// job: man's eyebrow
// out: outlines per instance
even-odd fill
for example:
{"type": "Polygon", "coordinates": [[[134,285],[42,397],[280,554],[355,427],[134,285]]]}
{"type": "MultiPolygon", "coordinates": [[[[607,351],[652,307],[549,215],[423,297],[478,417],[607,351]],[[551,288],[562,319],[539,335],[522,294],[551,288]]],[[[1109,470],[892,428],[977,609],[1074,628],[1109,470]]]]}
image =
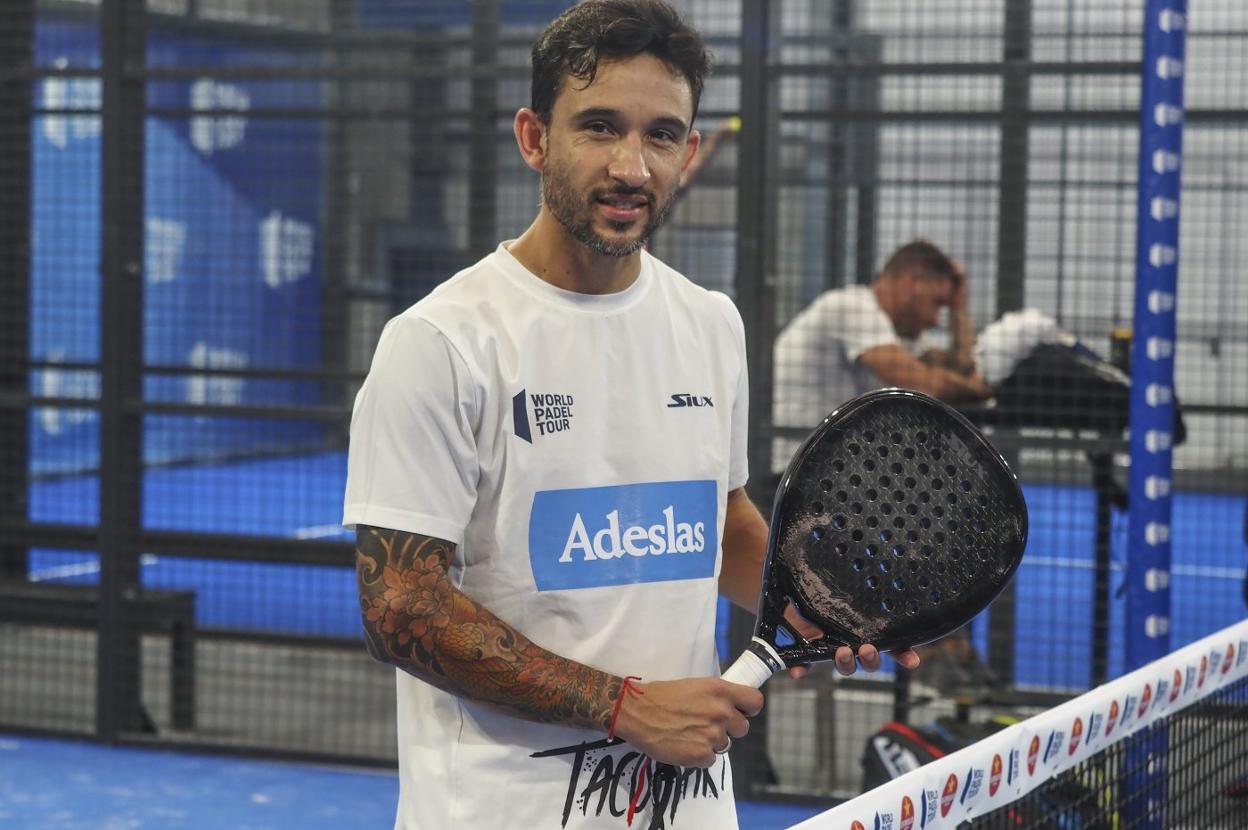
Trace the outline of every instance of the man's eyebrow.
{"type": "MultiPolygon", "coordinates": [[[[589,107],[573,113],[572,120],[580,122],[596,118],[612,121],[620,120],[621,114],[619,110],[607,107],[589,107]]],[[[678,134],[685,134],[689,129],[688,125],[679,117],[672,115],[658,117],[652,122],[652,126],[666,128],[678,134]]]]}

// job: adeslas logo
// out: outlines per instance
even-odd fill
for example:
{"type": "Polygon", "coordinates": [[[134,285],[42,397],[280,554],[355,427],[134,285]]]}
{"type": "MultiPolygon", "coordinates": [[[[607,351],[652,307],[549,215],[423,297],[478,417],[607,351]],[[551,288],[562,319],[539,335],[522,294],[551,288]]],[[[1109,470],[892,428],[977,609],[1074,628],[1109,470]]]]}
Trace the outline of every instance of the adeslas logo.
{"type": "Polygon", "coordinates": [[[713,480],[650,483],[539,492],[534,497],[529,526],[529,552],[534,579],[540,591],[712,577],[718,548],[718,487],[713,480]]]}

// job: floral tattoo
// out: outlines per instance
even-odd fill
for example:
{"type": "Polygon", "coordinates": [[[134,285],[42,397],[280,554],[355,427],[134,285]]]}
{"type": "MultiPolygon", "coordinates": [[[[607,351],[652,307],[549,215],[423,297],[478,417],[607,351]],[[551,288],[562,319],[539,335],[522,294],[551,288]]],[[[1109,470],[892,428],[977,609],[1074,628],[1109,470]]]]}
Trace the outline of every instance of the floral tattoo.
{"type": "Polygon", "coordinates": [[[454,545],[436,538],[399,531],[358,526],[356,560],[362,618],[369,652],[375,657],[451,693],[500,706],[523,718],[607,730],[622,679],[546,651],[452,586],[449,571],[454,545]]]}

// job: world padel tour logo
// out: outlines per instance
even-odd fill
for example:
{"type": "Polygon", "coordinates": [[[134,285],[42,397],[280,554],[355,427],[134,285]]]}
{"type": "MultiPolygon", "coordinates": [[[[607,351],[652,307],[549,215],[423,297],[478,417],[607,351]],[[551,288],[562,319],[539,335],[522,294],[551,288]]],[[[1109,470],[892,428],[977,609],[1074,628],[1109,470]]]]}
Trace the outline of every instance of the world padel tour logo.
{"type": "Polygon", "coordinates": [[[995,796],[1000,786],[1002,778],[1003,766],[1003,762],[1000,754],[994,754],[990,770],[989,787],[989,797],[995,796]]]}
{"type": "Polygon", "coordinates": [[[984,771],[981,767],[971,766],[967,772],[959,801],[964,806],[968,806],[977,800],[983,787],[984,779],[984,771]]]}
{"type": "Polygon", "coordinates": [[[513,420],[515,435],[532,444],[534,428],[538,436],[546,436],[570,431],[573,418],[574,397],[570,394],[534,393],[530,395],[523,389],[513,397],[513,420]],[[530,406],[532,411],[532,422],[529,416],[530,406]]]}
{"type": "Polygon", "coordinates": [[[615,585],[712,577],[718,549],[717,528],[718,506],[717,482],[710,480],[648,483],[567,490],[540,491],[535,494],[529,522],[529,551],[534,578],[539,591],[588,588],[615,585]]]}

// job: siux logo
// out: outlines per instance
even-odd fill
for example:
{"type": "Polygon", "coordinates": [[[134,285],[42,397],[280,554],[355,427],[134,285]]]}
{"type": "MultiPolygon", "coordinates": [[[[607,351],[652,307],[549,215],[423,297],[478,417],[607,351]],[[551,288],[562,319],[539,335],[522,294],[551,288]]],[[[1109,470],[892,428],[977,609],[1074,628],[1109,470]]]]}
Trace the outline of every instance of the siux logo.
{"type": "Polygon", "coordinates": [[[712,480],[649,483],[536,492],[530,514],[529,553],[535,581],[540,591],[712,577],[718,552],[718,484],[712,480]]]}
{"type": "Polygon", "coordinates": [[[713,408],[714,405],[710,396],[700,396],[684,393],[678,393],[670,396],[671,402],[667,404],[667,408],[702,407],[708,407],[713,408]]]}

